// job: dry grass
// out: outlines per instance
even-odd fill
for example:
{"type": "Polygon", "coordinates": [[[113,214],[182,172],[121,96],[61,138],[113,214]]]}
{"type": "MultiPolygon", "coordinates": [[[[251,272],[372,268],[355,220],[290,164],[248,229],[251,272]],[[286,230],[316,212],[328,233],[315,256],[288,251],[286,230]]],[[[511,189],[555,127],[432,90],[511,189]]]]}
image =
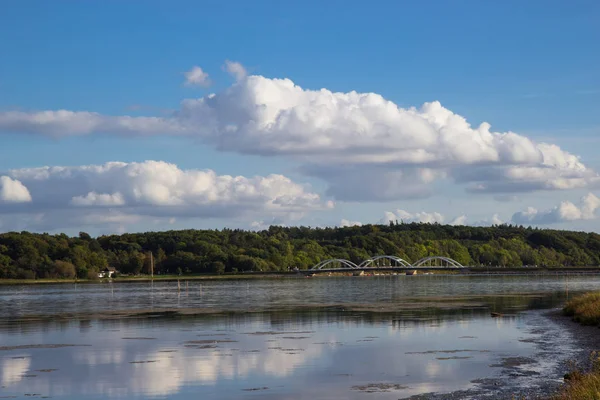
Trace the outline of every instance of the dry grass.
{"type": "Polygon", "coordinates": [[[600,353],[596,352],[591,354],[593,369],[588,373],[583,373],[577,370],[566,375],[565,379],[567,383],[561,392],[552,399],[555,400],[600,400],[600,353]]]}
{"type": "MultiPolygon", "coordinates": [[[[600,400],[600,352],[593,352],[591,355],[591,363],[592,367],[590,371],[586,373],[576,369],[565,376],[566,384],[561,392],[552,399],[557,400],[600,400]]],[[[564,313],[569,316],[573,317],[573,320],[584,325],[600,326],[600,293],[595,293],[590,293],[579,296],[568,302],[564,308],[564,313]]]]}
{"type": "Polygon", "coordinates": [[[590,293],[579,296],[568,302],[564,308],[564,313],[567,315],[572,316],[575,321],[584,325],[600,325],[600,293],[596,292],[597,293],[590,293]]]}

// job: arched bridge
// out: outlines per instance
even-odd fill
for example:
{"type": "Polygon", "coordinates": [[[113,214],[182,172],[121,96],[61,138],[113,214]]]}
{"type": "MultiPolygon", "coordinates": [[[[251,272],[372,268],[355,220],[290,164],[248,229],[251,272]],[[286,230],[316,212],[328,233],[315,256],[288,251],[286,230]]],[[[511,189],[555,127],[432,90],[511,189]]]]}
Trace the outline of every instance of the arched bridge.
{"type": "Polygon", "coordinates": [[[372,257],[358,264],[348,260],[342,259],[333,259],[323,260],[310,269],[323,271],[328,270],[352,270],[375,269],[385,268],[402,269],[448,269],[467,268],[456,261],[447,257],[440,256],[424,257],[413,264],[397,256],[383,255],[372,257]]]}
{"type": "Polygon", "coordinates": [[[384,255],[380,256],[377,256],[367,259],[357,266],[360,268],[366,268],[370,266],[380,266],[382,261],[386,261],[390,263],[390,266],[398,266],[411,267],[411,264],[407,261],[401,258],[393,256],[384,255]]]}

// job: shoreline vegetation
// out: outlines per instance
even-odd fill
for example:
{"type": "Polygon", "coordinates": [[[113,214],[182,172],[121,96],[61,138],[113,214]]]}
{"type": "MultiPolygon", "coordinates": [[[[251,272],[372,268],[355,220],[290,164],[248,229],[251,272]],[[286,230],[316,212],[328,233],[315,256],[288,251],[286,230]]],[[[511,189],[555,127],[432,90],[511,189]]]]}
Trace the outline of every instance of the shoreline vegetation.
{"type": "MultiPolygon", "coordinates": [[[[559,394],[552,398],[555,400],[600,400],[600,351],[593,351],[590,355],[588,370],[575,369],[571,372],[565,375],[566,384],[559,394]]],[[[573,321],[585,326],[594,327],[600,327],[600,292],[592,292],[576,297],[568,302],[563,309],[564,315],[571,317],[573,321]]],[[[598,338],[598,350],[600,350],[600,332],[598,338]]]]}
{"type": "Polygon", "coordinates": [[[568,302],[565,306],[563,312],[568,316],[572,317],[573,320],[583,325],[596,326],[600,327],[600,292],[592,292],[576,297],[568,302]]]}
{"type": "Polygon", "coordinates": [[[324,259],[344,259],[357,263],[376,255],[392,255],[413,262],[428,256],[442,256],[452,258],[464,266],[518,268],[526,266],[546,269],[595,266],[600,272],[600,235],[595,233],[563,231],[508,225],[481,227],[392,222],[388,225],[369,225],[339,228],[284,227],[272,226],[266,230],[256,232],[236,229],[210,230],[188,230],[107,235],[94,238],[82,231],[77,237],[23,232],[11,232],[0,234],[0,279],[32,280],[47,279],[94,279],[107,268],[114,268],[120,274],[132,276],[143,274],[186,276],[289,272],[295,269],[307,270],[324,259]]]}

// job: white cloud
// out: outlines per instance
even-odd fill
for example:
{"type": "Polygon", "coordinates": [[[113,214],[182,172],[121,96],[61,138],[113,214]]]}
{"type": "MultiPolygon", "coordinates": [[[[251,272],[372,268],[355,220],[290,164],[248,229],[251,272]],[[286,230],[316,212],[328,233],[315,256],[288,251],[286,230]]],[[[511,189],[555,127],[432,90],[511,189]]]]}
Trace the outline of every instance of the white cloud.
{"type": "Polygon", "coordinates": [[[390,222],[409,223],[415,222],[422,223],[443,223],[445,219],[443,215],[437,212],[430,213],[424,212],[411,213],[404,210],[399,209],[394,212],[385,211],[384,218],[379,221],[383,224],[389,224],[390,222]]]}
{"type": "Polygon", "coordinates": [[[600,199],[591,192],[580,200],[580,204],[576,205],[569,201],[564,201],[551,209],[541,211],[529,206],[525,211],[518,212],[513,215],[512,221],[519,224],[548,224],[581,220],[590,220],[596,218],[596,210],[600,208],[600,199]]]}
{"type": "MultiPolygon", "coordinates": [[[[386,211],[383,218],[378,222],[382,224],[389,224],[390,222],[407,223],[437,223],[442,224],[446,221],[446,217],[442,214],[438,212],[422,212],[412,213],[399,209],[394,212],[386,211]]],[[[454,226],[468,225],[473,226],[481,226],[500,225],[504,223],[496,213],[489,219],[483,219],[469,224],[467,215],[459,215],[447,223],[454,226]]]]}
{"type": "Polygon", "coordinates": [[[494,214],[491,219],[491,224],[494,225],[500,225],[504,224],[504,221],[500,218],[498,214],[494,214]]]}
{"type": "Polygon", "coordinates": [[[90,192],[84,196],[76,196],[71,199],[71,204],[78,206],[120,206],[125,205],[125,201],[123,197],[120,193],[108,194],[99,194],[95,192],[90,192]]]}
{"type": "Polygon", "coordinates": [[[226,60],[225,63],[224,67],[229,74],[233,76],[236,80],[236,81],[240,81],[247,77],[247,71],[243,65],[241,63],[228,60],[226,60]]]}
{"type": "Polygon", "coordinates": [[[503,225],[504,221],[500,218],[499,214],[495,214],[490,218],[485,218],[483,219],[467,225],[478,226],[486,226],[503,225]]]}
{"type": "Polygon", "coordinates": [[[192,69],[184,73],[185,79],[185,84],[188,86],[199,86],[206,87],[210,86],[211,82],[208,73],[204,72],[201,67],[195,65],[192,69]]]}
{"type": "Polygon", "coordinates": [[[7,176],[0,176],[0,203],[4,202],[7,203],[24,203],[31,202],[32,198],[30,193],[26,186],[21,182],[19,180],[13,179],[7,176]]]}
{"type": "Polygon", "coordinates": [[[98,133],[107,133],[137,135],[182,134],[187,133],[186,128],[180,124],[177,120],[158,117],[107,116],[92,112],[82,111],[57,110],[53,111],[25,112],[17,111],[0,112],[0,131],[29,133],[34,134],[42,133],[46,135],[60,137],[69,136],[86,135],[98,133]]]}
{"type": "Polygon", "coordinates": [[[342,219],[339,226],[342,227],[347,227],[360,226],[364,225],[360,222],[356,221],[351,221],[346,219],[342,219]]]}
{"type": "Polygon", "coordinates": [[[14,200],[30,201],[28,204],[5,204],[0,207],[0,212],[18,219],[20,224],[27,223],[35,230],[44,228],[49,230],[70,225],[88,225],[111,224],[118,227],[138,222],[145,217],[159,218],[168,221],[176,217],[197,218],[230,218],[244,216],[268,216],[281,221],[299,219],[307,212],[332,208],[332,202],[322,200],[319,195],[281,175],[257,176],[251,178],[240,176],[218,175],[213,170],[183,170],[172,164],[160,161],[146,161],[139,163],[109,162],[105,164],[64,167],[27,168],[11,170],[2,180],[2,196],[14,200]]]}
{"type": "Polygon", "coordinates": [[[254,230],[260,231],[268,229],[270,225],[265,223],[265,222],[261,220],[259,221],[252,221],[250,225],[251,229],[254,230]]]}
{"type": "Polygon", "coordinates": [[[255,231],[268,230],[272,226],[287,226],[286,221],[292,221],[300,219],[304,215],[300,214],[289,214],[285,220],[279,217],[272,218],[270,222],[268,221],[260,220],[252,221],[250,224],[250,228],[255,231]]]}
{"type": "Polygon", "coordinates": [[[467,225],[467,216],[465,215],[461,215],[452,220],[449,224],[455,226],[467,225]]]}
{"type": "Polygon", "coordinates": [[[246,70],[239,63],[226,61],[225,69],[237,78],[235,83],[221,92],[196,99],[183,100],[178,111],[167,117],[108,116],[84,111],[0,112],[0,131],[38,133],[59,136],[103,133],[147,135],[152,134],[187,135],[198,137],[219,150],[266,156],[284,156],[299,162],[303,173],[325,180],[329,185],[328,193],[338,199],[351,201],[382,200],[430,196],[434,184],[441,180],[452,180],[473,192],[506,193],[526,192],[538,190],[563,190],[586,187],[600,182],[598,174],[584,165],[579,158],[555,145],[535,142],[524,136],[511,132],[493,132],[487,122],[473,128],[465,118],[445,108],[437,101],[426,103],[419,108],[403,108],[375,93],[336,93],[326,89],[314,90],[304,89],[288,79],[271,79],[261,76],[246,76],[246,70]]]}

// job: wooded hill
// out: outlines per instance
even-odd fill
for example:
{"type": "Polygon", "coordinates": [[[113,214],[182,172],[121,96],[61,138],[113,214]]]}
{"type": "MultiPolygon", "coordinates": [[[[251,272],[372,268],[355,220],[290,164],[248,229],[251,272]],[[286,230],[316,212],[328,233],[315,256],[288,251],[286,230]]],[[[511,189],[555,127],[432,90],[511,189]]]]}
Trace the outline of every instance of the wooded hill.
{"type": "Polygon", "coordinates": [[[26,232],[0,234],[0,278],[34,279],[39,278],[94,278],[99,270],[111,265],[124,274],[148,273],[151,252],[155,262],[154,274],[169,274],[216,273],[250,271],[285,271],[295,267],[306,269],[323,260],[330,258],[342,258],[358,263],[374,255],[395,255],[412,262],[433,255],[450,257],[464,265],[475,266],[483,265],[515,267],[524,265],[550,267],[579,266],[596,266],[600,264],[600,235],[593,233],[547,230],[506,225],[487,227],[453,226],[434,224],[393,224],[387,225],[369,225],[358,227],[336,228],[284,227],[272,226],[267,230],[258,232],[239,230],[189,230],[111,235],[94,238],[82,231],[77,238],[64,235],[35,234],[26,232]]]}

